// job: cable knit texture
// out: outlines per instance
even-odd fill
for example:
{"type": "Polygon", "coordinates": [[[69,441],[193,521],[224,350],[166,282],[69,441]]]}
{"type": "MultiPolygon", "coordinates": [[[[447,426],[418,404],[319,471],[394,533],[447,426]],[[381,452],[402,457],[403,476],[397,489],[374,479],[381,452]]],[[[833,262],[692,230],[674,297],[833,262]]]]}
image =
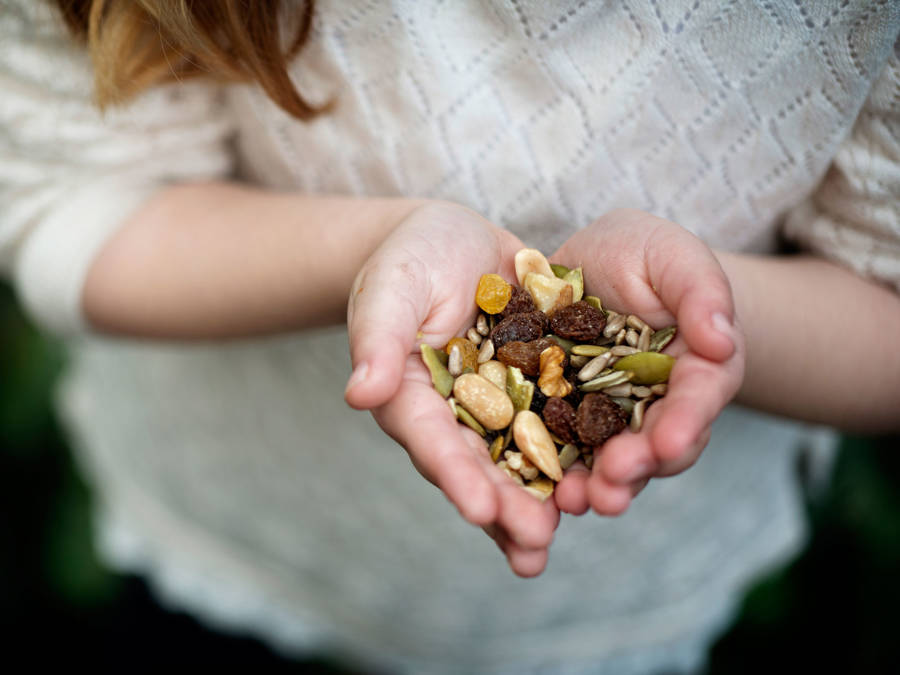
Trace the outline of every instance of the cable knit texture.
{"type": "Polygon", "coordinates": [[[801,427],[733,408],[720,417],[702,461],[680,477],[652,483],[622,519],[564,518],[545,574],[536,580],[515,579],[485,536],[465,524],[366,415],[347,410],[341,396],[349,369],[346,339],[334,331],[230,344],[171,345],[102,339],[86,334],[77,304],[83,275],[103,240],[154,190],[167,182],[237,173],[248,181],[283,189],[363,195],[420,195],[464,202],[548,252],[600,214],[619,206],[644,209],[679,222],[718,248],[773,253],[782,236],[880,281],[900,286],[900,150],[898,144],[900,6],[891,2],[770,0],[766,2],[637,1],[479,2],[321,0],[310,43],[295,65],[294,75],[307,98],[337,101],[335,111],[304,125],[288,117],[251,86],[168,85],[103,118],[90,105],[88,64],[43,2],[0,0],[0,268],[14,279],[33,316],[53,330],[77,335],[59,401],[82,463],[98,490],[101,546],[111,564],[146,573],[171,605],[192,610],[219,626],[255,633],[293,654],[335,648],[371,667],[410,673],[639,673],[695,670],[748,580],[795,552],[804,535],[791,449],[810,438],[801,427]]]}

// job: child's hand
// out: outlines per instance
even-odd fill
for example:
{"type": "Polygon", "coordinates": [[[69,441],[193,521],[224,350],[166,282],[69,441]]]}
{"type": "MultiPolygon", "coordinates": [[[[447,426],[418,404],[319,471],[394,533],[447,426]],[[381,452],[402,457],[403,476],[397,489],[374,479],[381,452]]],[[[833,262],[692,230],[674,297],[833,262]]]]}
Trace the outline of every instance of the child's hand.
{"type": "Polygon", "coordinates": [[[420,358],[418,344],[423,341],[439,349],[473,324],[477,312],[474,301],[476,286],[483,273],[499,273],[508,279],[515,279],[512,258],[522,244],[515,236],[496,227],[473,212],[452,204],[421,206],[398,226],[364,265],[354,283],[348,310],[348,325],[354,372],[347,386],[346,401],[355,408],[370,409],[381,428],[404,447],[421,475],[439,487],[467,520],[484,528],[505,553],[512,569],[521,576],[538,575],[546,565],[548,547],[560,517],[552,499],[542,504],[516,485],[491,462],[483,439],[457,422],[444,399],[433,389],[430,375],[420,358]]]}
{"type": "Polygon", "coordinates": [[[601,297],[605,308],[636,314],[656,328],[678,323],[678,337],[665,352],[679,357],[670,377],[667,395],[649,407],[640,433],[626,431],[610,439],[596,457],[592,474],[580,463],[567,472],[555,493],[558,506],[565,512],[582,513],[592,506],[598,513],[610,515],[621,514],[650,478],[675,475],[693,465],[708,441],[712,422],[739,390],[743,377],[745,354],[743,333],[734,321],[734,307],[729,283],[714,254],[698,238],[675,224],[639,211],[617,211],[602,218],[567,241],[552,258],[570,267],[583,266],[587,292],[601,297]]]}

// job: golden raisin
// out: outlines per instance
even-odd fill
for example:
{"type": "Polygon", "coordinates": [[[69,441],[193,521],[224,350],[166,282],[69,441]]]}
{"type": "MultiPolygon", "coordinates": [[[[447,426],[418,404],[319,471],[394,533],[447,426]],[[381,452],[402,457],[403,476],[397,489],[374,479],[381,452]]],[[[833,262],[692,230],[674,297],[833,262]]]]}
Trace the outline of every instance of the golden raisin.
{"type": "Polygon", "coordinates": [[[482,310],[489,314],[496,314],[501,312],[506,306],[510,299],[512,292],[512,288],[510,284],[503,279],[500,275],[494,274],[485,274],[480,278],[477,289],[476,296],[476,303],[482,310]]]}
{"type": "Polygon", "coordinates": [[[478,348],[470,341],[463,337],[455,337],[450,340],[444,349],[448,355],[455,344],[459,346],[462,359],[462,369],[464,373],[468,367],[474,372],[477,372],[478,368],[477,358],[478,354],[478,348]]]}

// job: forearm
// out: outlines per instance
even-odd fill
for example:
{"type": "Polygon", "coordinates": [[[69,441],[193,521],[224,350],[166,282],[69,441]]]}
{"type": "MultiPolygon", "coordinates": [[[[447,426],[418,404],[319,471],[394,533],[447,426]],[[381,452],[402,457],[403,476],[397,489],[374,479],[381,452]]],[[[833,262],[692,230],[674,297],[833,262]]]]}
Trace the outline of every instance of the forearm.
{"type": "Polygon", "coordinates": [[[745,378],[737,400],[749,406],[798,419],[828,424],[849,431],[881,432],[900,429],[900,296],[829,262],[802,256],[773,258],[721,253],[717,254],[733,287],[737,314],[747,338],[747,362],[745,378]]]}
{"type": "Polygon", "coordinates": [[[99,253],[88,272],[82,298],[84,313],[91,325],[102,332],[174,339],[237,337],[264,334],[343,322],[348,294],[356,272],[387,234],[422,202],[404,199],[359,199],[340,197],[310,197],[292,193],[277,193],[225,182],[175,186],[165,189],[131,217],[99,253]]]}

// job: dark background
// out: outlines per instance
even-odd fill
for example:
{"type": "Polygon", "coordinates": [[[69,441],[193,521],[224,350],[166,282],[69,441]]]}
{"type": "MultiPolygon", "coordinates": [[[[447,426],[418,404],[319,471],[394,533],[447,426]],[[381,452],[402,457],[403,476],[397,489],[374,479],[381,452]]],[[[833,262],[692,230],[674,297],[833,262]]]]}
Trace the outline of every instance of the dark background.
{"type": "MultiPolygon", "coordinates": [[[[301,663],[284,660],[254,640],[213,633],[184,614],[169,613],[158,605],[140,578],[114,574],[100,566],[91,547],[90,490],[76,470],[50,406],[51,386],[65,359],[58,344],[38,334],[18,310],[9,287],[0,285],[0,542],[0,604],[5,661],[12,664],[20,654],[32,664],[85,665],[104,669],[182,664],[245,665],[304,673],[348,674],[327,658],[301,663]]],[[[804,554],[759,583],[747,593],[738,623],[713,648],[710,670],[712,674],[805,671],[864,673],[886,672],[900,664],[900,438],[850,438],[844,438],[831,485],[806,503],[814,537],[804,554]]]]}

